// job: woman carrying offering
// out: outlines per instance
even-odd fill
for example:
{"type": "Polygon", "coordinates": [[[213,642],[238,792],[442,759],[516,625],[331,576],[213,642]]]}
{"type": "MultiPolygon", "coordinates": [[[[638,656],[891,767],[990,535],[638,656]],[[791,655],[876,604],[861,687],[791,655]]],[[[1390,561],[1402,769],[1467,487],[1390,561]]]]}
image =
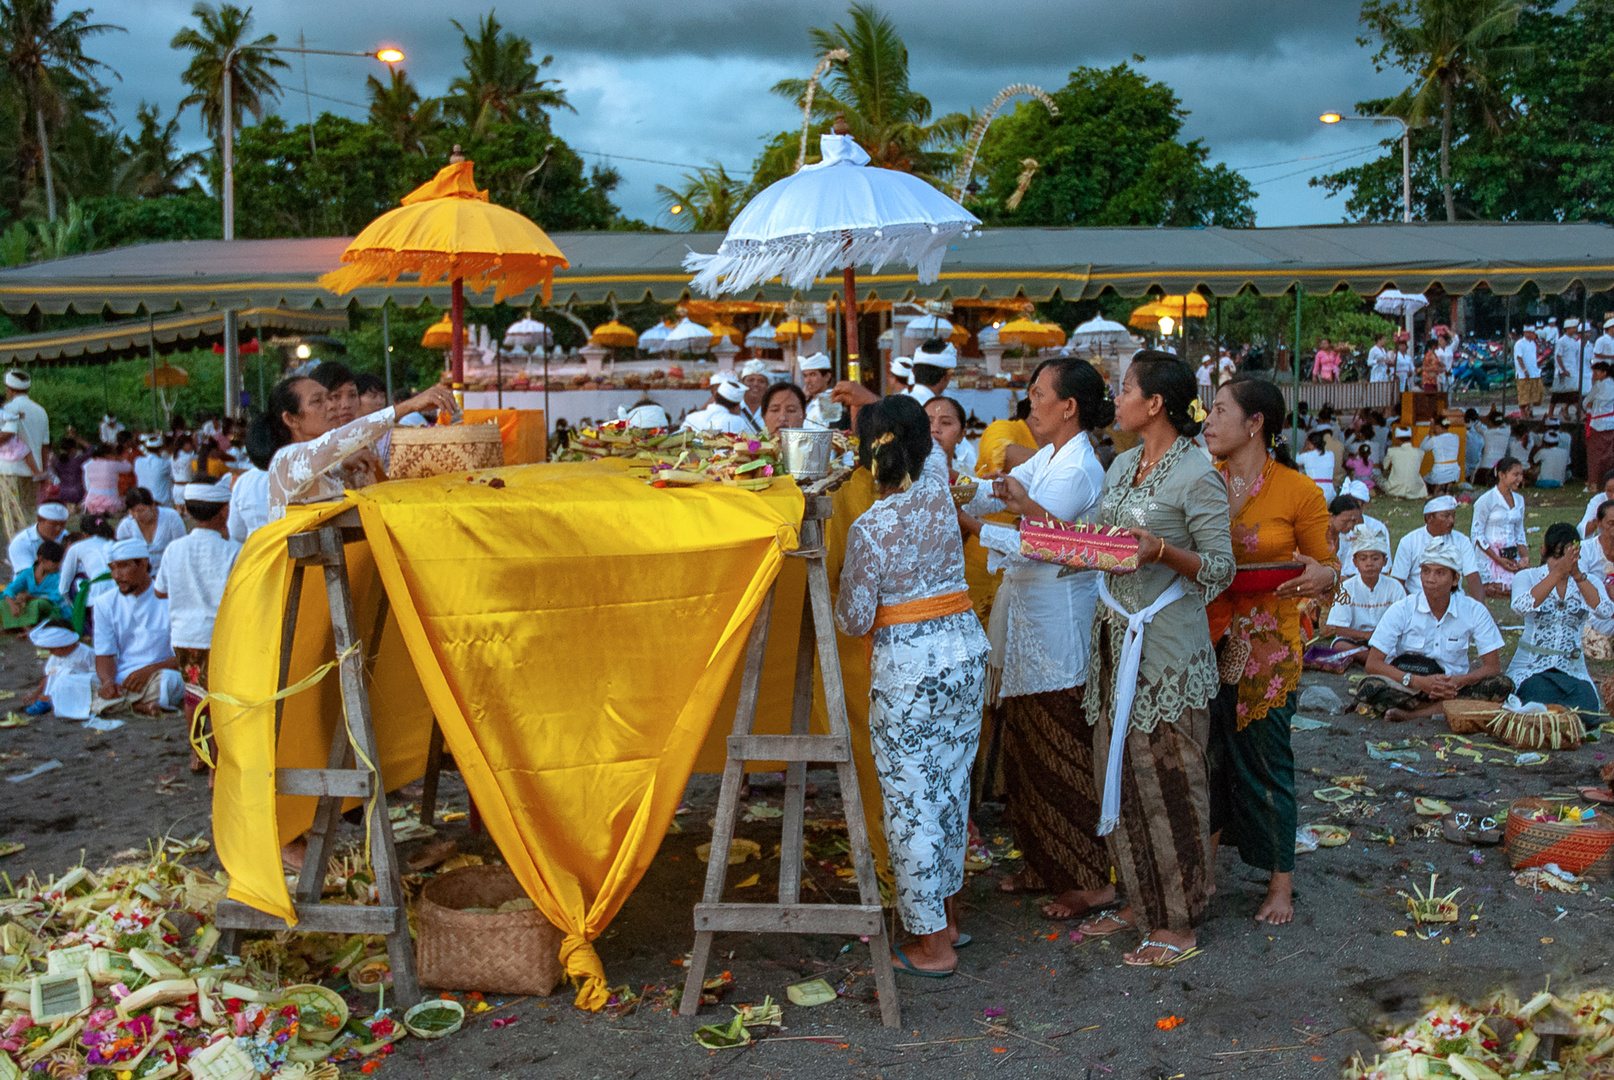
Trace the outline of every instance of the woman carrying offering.
{"type": "Polygon", "coordinates": [[[1003,746],[1010,820],[1027,869],[1002,883],[1003,891],[1053,891],[1059,895],[1042,909],[1049,918],[1070,919],[1115,902],[1115,887],[1109,880],[1110,857],[1097,833],[1099,806],[1095,789],[1091,730],[1081,710],[1082,688],[1087,680],[1092,622],[1098,598],[1098,575],[1091,573],[1061,575],[1062,566],[1023,558],[1017,526],[982,521],[976,516],[1010,510],[1022,518],[1088,521],[1096,509],[1105,479],[1087,432],[1109,426],[1116,414],[1099,373],[1084,359],[1064,358],[1044,361],[1035,371],[1027,394],[1031,407],[1027,422],[1043,447],[1027,462],[994,477],[991,494],[981,493],[958,515],[961,525],[990,551],[989,572],[1004,571],[988,632],[1004,710],[1003,746]]]}
{"type": "Polygon", "coordinates": [[[1335,595],[1340,583],[1338,558],[1328,544],[1329,511],[1318,488],[1296,467],[1279,440],[1285,412],[1283,398],[1274,383],[1243,374],[1219,390],[1205,429],[1207,449],[1220,459],[1229,501],[1233,553],[1239,565],[1298,560],[1303,570],[1274,588],[1258,583],[1242,588],[1238,578],[1208,609],[1210,636],[1216,641],[1223,684],[1211,708],[1208,753],[1213,853],[1224,832],[1245,863],[1272,872],[1266,896],[1255,920],[1279,925],[1293,920],[1291,879],[1297,821],[1290,725],[1295,710],[1290,698],[1298,683],[1304,642],[1300,624],[1299,599],[1335,595]]]}
{"type": "Polygon", "coordinates": [[[988,645],[966,591],[963,550],[956,511],[949,493],[944,453],[932,441],[925,412],[911,397],[895,396],[862,406],[857,417],[860,463],[873,474],[879,500],[855,520],[848,534],[836,608],[836,624],[845,635],[867,638],[871,652],[869,722],[872,749],[882,793],[884,823],[895,877],[897,906],[905,926],[919,940],[894,955],[899,972],[940,978],[951,974],[957,963],[955,946],[969,943],[958,931],[951,898],[962,888],[971,767],[976,755],[985,692],[988,645]]]}
{"type": "Polygon", "coordinates": [[[1528,566],[1529,555],[1525,530],[1525,501],[1519,490],[1525,480],[1524,464],[1513,457],[1503,457],[1495,464],[1496,486],[1482,494],[1474,503],[1471,536],[1480,550],[1479,573],[1487,597],[1498,598],[1511,595],[1515,574],[1528,566]]]}
{"type": "Polygon", "coordinates": [[[1083,707],[1093,731],[1094,778],[1101,797],[1101,832],[1129,904],[1120,910],[1082,924],[1083,935],[1104,936],[1140,926],[1145,932],[1140,947],[1123,958],[1133,966],[1170,966],[1193,954],[1210,884],[1208,795],[1204,752],[1208,731],[1208,706],[1219,686],[1204,606],[1231,581],[1234,565],[1228,530],[1226,489],[1206,456],[1191,441],[1200,428],[1194,372],[1171,355],[1147,350],[1133,356],[1115,404],[1116,426],[1139,435],[1141,444],[1119,455],[1105,477],[1097,524],[1127,529],[1140,543],[1136,572],[1098,579],[1101,605],[1095,620],[1083,707]]]}
{"type": "Polygon", "coordinates": [[[1512,609],[1524,617],[1524,631],[1506,674],[1517,686],[1515,694],[1521,701],[1572,707],[1588,718],[1601,711],[1601,698],[1587,671],[1581,641],[1589,619],[1614,619],[1614,603],[1601,586],[1586,575],[1575,527],[1561,522],[1548,526],[1543,544],[1543,565],[1515,573],[1511,585],[1512,609]]]}
{"type": "Polygon", "coordinates": [[[341,500],[345,490],[337,470],[351,455],[371,447],[397,423],[397,417],[417,411],[454,408],[453,396],[446,388],[434,385],[398,406],[391,406],[336,426],[335,409],[328,391],[311,377],[293,376],[276,385],[268,397],[266,412],[254,420],[254,425],[265,425],[275,450],[269,466],[268,500],[270,521],[284,518],[287,506],[341,500]]]}

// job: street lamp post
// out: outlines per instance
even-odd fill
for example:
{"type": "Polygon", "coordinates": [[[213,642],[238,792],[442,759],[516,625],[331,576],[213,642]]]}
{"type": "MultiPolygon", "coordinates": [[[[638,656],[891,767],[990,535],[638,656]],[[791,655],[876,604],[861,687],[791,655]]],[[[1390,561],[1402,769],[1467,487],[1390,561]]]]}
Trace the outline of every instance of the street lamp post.
{"type": "MultiPolygon", "coordinates": [[[[233,65],[238,54],[249,49],[254,51],[358,57],[376,59],[390,65],[404,60],[403,54],[395,48],[383,48],[373,52],[355,52],[274,46],[240,45],[227,50],[222,66],[222,141],[221,152],[223,171],[221,190],[222,216],[222,233],[224,241],[233,241],[235,237],[234,219],[233,112],[233,65]]],[[[233,308],[224,311],[225,391],[225,414],[231,418],[239,417],[242,380],[239,362],[237,313],[233,308]]]]}
{"type": "MultiPolygon", "coordinates": [[[[1393,121],[1401,124],[1402,166],[1403,223],[1411,223],[1410,201],[1411,195],[1410,147],[1410,124],[1404,117],[1385,115],[1369,117],[1349,116],[1336,112],[1326,112],[1318,118],[1325,124],[1344,122],[1367,122],[1372,123],[1393,121]]],[[[1405,314],[1405,328],[1410,342],[1413,326],[1413,315],[1410,311],[1405,314]]]]}

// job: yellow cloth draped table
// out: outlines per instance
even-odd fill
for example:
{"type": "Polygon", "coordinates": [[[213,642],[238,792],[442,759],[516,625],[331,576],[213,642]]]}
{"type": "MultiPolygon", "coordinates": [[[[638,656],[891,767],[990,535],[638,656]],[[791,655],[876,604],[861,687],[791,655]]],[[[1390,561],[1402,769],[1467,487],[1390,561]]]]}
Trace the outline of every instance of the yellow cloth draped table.
{"type": "MultiPolygon", "coordinates": [[[[592,945],[643,875],[660,844],[710,729],[715,743],[728,734],[728,716],[719,712],[759,605],[795,543],[804,499],[786,478],[759,494],[716,486],[661,491],[624,476],[621,461],[519,467],[378,485],[335,503],[297,509],[253,534],[233,573],[217,620],[210,688],[248,706],[213,704],[220,763],[214,797],[214,832],[233,898],[294,921],[278,849],[312,823],[313,798],[275,796],[275,768],[322,768],[341,706],[334,678],[284,700],[278,741],[274,705],[282,624],[292,573],[285,538],[356,506],[366,539],[346,546],[358,628],[370,634],[383,590],[390,604],[368,685],[386,790],[393,790],[423,775],[433,715],[491,835],[537,908],[566,935],[561,959],[579,986],[578,1005],[598,1009],[607,998],[604,969],[592,945]]],[[[329,616],[318,569],[306,574],[287,683],[296,683],[333,657],[329,616]]]]}

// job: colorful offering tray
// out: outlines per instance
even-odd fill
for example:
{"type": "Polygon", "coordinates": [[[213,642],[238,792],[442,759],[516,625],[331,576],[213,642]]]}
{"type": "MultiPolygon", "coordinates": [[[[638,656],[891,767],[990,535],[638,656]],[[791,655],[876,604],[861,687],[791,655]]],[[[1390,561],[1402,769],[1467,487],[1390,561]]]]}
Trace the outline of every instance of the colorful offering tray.
{"type": "Polygon", "coordinates": [[[1020,522],[1021,554],[1027,558],[1082,569],[1095,569],[1109,571],[1130,571],[1138,568],[1140,547],[1136,538],[1125,529],[1080,523],[1067,523],[1052,519],[1027,519],[1020,522]]]}

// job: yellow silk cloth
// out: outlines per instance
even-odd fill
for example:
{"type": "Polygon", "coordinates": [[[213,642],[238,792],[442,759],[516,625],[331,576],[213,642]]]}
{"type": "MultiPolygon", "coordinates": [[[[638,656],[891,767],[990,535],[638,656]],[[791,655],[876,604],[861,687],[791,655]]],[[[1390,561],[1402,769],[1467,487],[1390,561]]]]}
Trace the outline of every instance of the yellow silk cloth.
{"type": "Polygon", "coordinates": [[[546,459],[544,414],[542,410],[494,409],[466,409],[462,421],[467,424],[494,421],[499,425],[505,465],[540,463],[546,459]]]}
{"type": "MultiPolygon", "coordinates": [[[[580,985],[577,1004],[596,1009],[607,999],[604,969],[591,944],[630,894],[658,849],[742,652],[756,611],[796,539],[804,499],[788,479],[759,494],[715,486],[660,491],[623,475],[623,462],[518,466],[477,475],[505,481],[501,489],[455,476],[383,484],[349,494],[345,502],[300,508],[254,533],[237,563],[215,625],[210,688],[243,703],[267,703],[276,692],[281,630],[292,571],[285,537],[356,506],[367,540],[346,546],[359,636],[370,637],[383,587],[391,606],[367,680],[385,787],[390,791],[422,775],[433,715],[495,842],[536,906],[566,935],[561,960],[580,985]]],[[[212,707],[220,761],[214,797],[214,833],[233,898],[292,921],[296,918],[282,876],[279,847],[310,826],[314,799],[275,796],[276,767],[322,767],[342,710],[335,676],[285,701],[278,740],[274,705],[212,707]]],[[[287,684],[305,677],[334,655],[320,570],[307,571],[287,684]]]]}

